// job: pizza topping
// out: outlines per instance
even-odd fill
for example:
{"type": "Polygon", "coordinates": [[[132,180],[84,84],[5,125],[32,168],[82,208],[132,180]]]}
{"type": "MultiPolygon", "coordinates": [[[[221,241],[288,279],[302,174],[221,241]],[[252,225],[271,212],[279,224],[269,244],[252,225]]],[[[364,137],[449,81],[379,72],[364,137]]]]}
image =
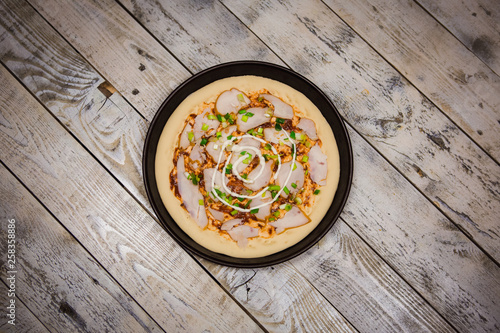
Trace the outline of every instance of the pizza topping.
{"type": "Polygon", "coordinates": [[[207,225],[208,221],[204,205],[199,204],[200,200],[204,201],[203,200],[203,195],[199,191],[198,186],[193,184],[192,180],[191,180],[184,176],[185,170],[184,159],[180,156],[177,162],[177,173],[183,176],[178,177],[178,190],[181,197],[182,197],[184,206],[191,216],[197,223],[200,228],[203,228],[207,225]]]}
{"type": "Polygon", "coordinates": [[[214,103],[203,103],[197,113],[189,116],[179,138],[179,144],[174,153],[174,168],[171,172],[172,189],[181,200],[184,207],[201,228],[216,230],[224,237],[232,239],[241,247],[245,247],[253,237],[273,237],[288,228],[297,227],[310,221],[304,210],[310,212],[320,185],[325,185],[327,169],[326,157],[321,151],[314,121],[294,114],[294,107],[264,90],[247,94],[234,88],[220,94],[214,103]]]}
{"type": "Polygon", "coordinates": [[[312,140],[316,140],[318,139],[316,131],[315,124],[312,120],[305,118],[301,118],[298,124],[297,125],[298,128],[303,130],[306,135],[312,140]]]}
{"type": "Polygon", "coordinates": [[[282,232],[287,228],[291,228],[300,226],[305,224],[309,222],[309,218],[296,206],[290,206],[290,210],[281,218],[274,222],[269,222],[270,225],[276,228],[276,234],[280,234],[282,232]]]}
{"type": "Polygon", "coordinates": [[[274,109],[273,115],[276,117],[288,119],[292,119],[294,116],[293,107],[288,104],[282,101],[281,99],[270,94],[260,94],[259,97],[263,98],[268,101],[273,105],[274,109]]]}
{"type": "Polygon", "coordinates": [[[323,186],[326,185],[327,171],[327,157],[321,150],[317,144],[311,148],[308,155],[309,156],[310,174],[311,179],[316,183],[323,186]]]}
{"type": "Polygon", "coordinates": [[[242,108],[250,103],[250,99],[242,92],[237,89],[232,89],[224,92],[218,97],[216,101],[215,108],[216,112],[222,115],[224,115],[237,112],[242,108]]]}

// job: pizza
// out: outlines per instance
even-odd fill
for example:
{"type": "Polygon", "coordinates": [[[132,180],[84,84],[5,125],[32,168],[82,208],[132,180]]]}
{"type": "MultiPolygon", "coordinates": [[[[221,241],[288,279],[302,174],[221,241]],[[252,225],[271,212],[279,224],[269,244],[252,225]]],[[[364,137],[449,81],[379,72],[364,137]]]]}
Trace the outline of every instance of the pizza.
{"type": "Polygon", "coordinates": [[[338,150],[332,130],[318,108],[303,94],[281,82],[257,76],[239,76],[216,81],[193,93],[180,104],[169,119],[160,137],[155,162],[155,169],[158,188],[164,204],[175,221],[190,237],[209,250],[235,257],[260,257],[281,251],[297,243],[313,230],[320,222],[331,204],[338,184],[340,172],[338,150]]]}

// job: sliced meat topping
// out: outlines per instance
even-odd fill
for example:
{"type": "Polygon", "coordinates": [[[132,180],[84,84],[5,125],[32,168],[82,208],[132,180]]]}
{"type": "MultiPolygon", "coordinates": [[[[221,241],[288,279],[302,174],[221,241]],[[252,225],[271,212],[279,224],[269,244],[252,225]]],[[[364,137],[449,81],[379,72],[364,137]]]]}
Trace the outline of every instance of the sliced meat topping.
{"type": "Polygon", "coordinates": [[[208,208],[209,211],[215,219],[221,222],[225,221],[224,220],[224,213],[220,211],[213,209],[209,207],[208,208]]]}
{"type": "MultiPolygon", "coordinates": [[[[250,189],[254,191],[258,191],[269,183],[272,175],[272,167],[274,162],[270,160],[270,161],[266,162],[263,167],[264,167],[262,174],[252,183],[246,183],[245,186],[250,189]]],[[[255,178],[258,174],[260,172],[261,166],[258,166],[248,174],[248,179],[255,179],[255,178]]]]}
{"type": "Polygon", "coordinates": [[[208,119],[209,114],[213,116],[211,112],[210,108],[206,108],[202,113],[196,116],[193,128],[194,138],[196,140],[200,139],[203,136],[210,136],[219,125],[219,121],[215,119],[208,119]]]}
{"type": "Polygon", "coordinates": [[[184,160],[181,155],[177,160],[178,182],[178,188],[180,196],[182,197],[184,206],[193,219],[195,220],[200,228],[205,228],[208,222],[204,204],[203,206],[199,203],[204,201],[203,195],[200,192],[198,186],[195,185],[189,180],[184,175],[185,171],[184,160]]]}
{"type": "Polygon", "coordinates": [[[215,106],[215,110],[222,115],[229,113],[233,113],[238,111],[242,108],[246,106],[250,103],[250,99],[241,91],[233,88],[233,89],[224,92],[217,98],[215,106]]]}
{"type": "Polygon", "coordinates": [[[259,97],[263,98],[270,102],[274,107],[274,111],[273,115],[278,118],[291,119],[294,117],[293,108],[288,104],[284,102],[279,98],[275,96],[268,94],[260,94],[259,97]]]}
{"type": "MultiPolygon", "coordinates": [[[[286,186],[290,193],[295,193],[299,191],[303,187],[304,183],[304,170],[302,164],[296,161],[295,162],[296,168],[292,172],[288,181],[285,183],[290,171],[290,167],[293,161],[288,161],[290,162],[283,163],[277,178],[277,183],[282,187],[286,186]],[[292,187],[292,183],[296,185],[292,187]]],[[[280,196],[286,197],[288,195],[283,191],[280,196]]]]}
{"type": "Polygon", "coordinates": [[[302,129],[307,136],[312,140],[318,140],[315,124],[313,120],[305,118],[301,118],[298,124],[297,125],[298,128],[302,129]]]}
{"type": "MultiPolygon", "coordinates": [[[[219,157],[222,151],[222,143],[217,141],[213,142],[209,142],[206,147],[206,150],[209,155],[213,158],[215,162],[218,162],[219,157]]],[[[221,159],[221,163],[225,163],[226,157],[224,153],[222,153],[221,159]]]]}
{"type": "MultiPolygon", "coordinates": [[[[264,192],[264,197],[260,196],[257,197],[253,199],[250,205],[250,208],[254,208],[266,203],[270,202],[272,199],[271,193],[269,191],[265,191],[267,192],[264,192]]],[[[258,212],[254,214],[257,219],[261,220],[265,220],[266,217],[270,215],[271,205],[267,205],[267,206],[260,207],[258,212]]]]}
{"type": "Polygon", "coordinates": [[[286,213],[284,217],[279,219],[275,222],[268,223],[272,226],[276,228],[276,234],[280,234],[282,232],[286,229],[300,226],[306,224],[311,220],[297,207],[293,206],[291,210],[286,213]]]}
{"type": "Polygon", "coordinates": [[[194,139],[193,127],[188,123],[185,127],[183,131],[180,136],[179,146],[183,149],[186,149],[194,139]],[[188,139],[192,138],[191,139],[191,140],[188,139]]]}
{"type": "Polygon", "coordinates": [[[310,176],[313,181],[319,185],[323,186],[326,185],[327,171],[328,173],[327,162],[327,156],[322,152],[320,147],[316,143],[310,150],[308,154],[308,159],[310,167],[310,176]]]}
{"type": "Polygon", "coordinates": [[[251,226],[245,225],[239,225],[227,231],[230,236],[233,240],[237,242],[238,246],[242,248],[246,247],[248,243],[248,239],[254,237],[258,236],[259,232],[258,229],[250,227],[251,226]]]}
{"type": "Polygon", "coordinates": [[[249,130],[265,123],[269,121],[269,116],[270,115],[266,114],[267,108],[248,108],[245,113],[239,112],[237,120],[238,129],[243,132],[247,132],[249,130]]]}
{"type": "Polygon", "coordinates": [[[264,132],[264,136],[266,141],[276,144],[280,144],[280,142],[282,142],[288,146],[292,145],[290,141],[288,140],[284,140],[287,138],[284,132],[285,131],[277,131],[273,128],[265,128],[263,132],[264,132]]]}

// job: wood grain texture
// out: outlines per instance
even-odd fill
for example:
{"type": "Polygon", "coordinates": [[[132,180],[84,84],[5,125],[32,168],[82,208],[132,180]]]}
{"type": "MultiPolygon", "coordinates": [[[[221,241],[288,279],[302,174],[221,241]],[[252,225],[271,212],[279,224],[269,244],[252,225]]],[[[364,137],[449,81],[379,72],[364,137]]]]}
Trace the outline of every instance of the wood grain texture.
{"type": "MultiPolygon", "coordinates": [[[[0,199],[2,203],[0,210],[0,220],[5,221],[13,218],[16,222],[16,283],[17,295],[25,302],[40,321],[51,331],[64,332],[100,332],[111,331],[134,332],[164,332],[140,307],[104,270],[90,255],[41,205],[0,163],[0,199]]],[[[7,223],[2,223],[0,234],[0,248],[7,248],[7,223]]],[[[5,265],[1,271],[2,278],[5,282],[8,275],[5,265]]]]}
{"type": "Polygon", "coordinates": [[[0,142],[3,147],[0,158],[64,225],[99,262],[130,294],[165,331],[200,331],[204,329],[218,331],[261,331],[254,321],[246,314],[194,260],[182,250],[140,206],[66,131],[40,104],[3,68],[0,72],[0,81],[7,83],[0,88],[0,142]],[[214,317],[212,313],[232,313],[230,317],[214,317]]]}
{"type": "MultiPolygon", "coordinates": [[[[271,299],[274,305],[263,309],[259,297],[244,298],[240,288],[236,288],[241,282],[236,277],[241,276],[240,270],[232,269],[225,269],[223,275],[219,274],[218,266],[204,263],[223,285],[227,287],[240,302],[270,330],[286,330],[290,327],[307,330],[325,330],[330,325],[349,330],[349,326],[338,312],[297,272],[293,273],[289,272],[290,268],[285,269],[289,273],[283,274],[278,270],[272,274],[265,271],[259,272],[259,278],[254,281],[267,281],[267,285],[259,285],[254,288],[260,290],[260,294],[267,293],[275,296],[271,299]],[[268,322],[269,313],[272,309],[273,316],[280,319],[279,323],[268,322]],[[310,319],[319,316],[324,319],[316,321],[313,327],[310,319]],[[323,304],[320,310],[313,308],[310,304],[323,304]],[[292,286],[287,287],[287,277],[291,278],[292,286]],[[294,297],[290,296],[295,292],[302,296],[294,297]],[[276,285],[282,286],[279,290],[274,290],[276,285]]],[[[361,291],[355,301],[350,303],[357,312],[365,312],[366,299],[372,300],[369,304],[381,302],[380,308],[394,308],[399,301],[385,296],[386,292],[382,289],[373,288],[369,294],[361,291]]],[[[32,57],[28,52],[15,53],[22,47],[12,44],[6,44],[10,47],[9,58],[17,61],[9,61],[6,65],[20,63],[32,57]],[[19,54],[15,58],[12,54],[19,54]]],[[[50,90],[46,87],[45,91],[52,91],[51,98],[44,99],[45,105],[57,104],[57,98],[66,85],[63,81],[59,84],[50,86],[50,90]]],[[[85,135],[89,135],[91,140],[99,141],[99,137],[92,139],[93,132],[89,134],[75,130],[74,119],[69,119],[65,124],[79,139],[85,142],[85,135]]],[[[25,38],[29,40],[48,39],[46,31],[42,34],[38,33],[39,28],[33,28],[25,38]]],[[[64,50],[68,48],[64,42],[57,42],[57,37],[51,36],[50,45],[55,44],[50,49],[64,50]]],[[[113,123],[113,114],[98,112],[102,122],[113,123]]],[[[371,311],[372,317],[367,315],[363,318],[367,322],[378,319],[378,315],[388,311],[371,311]]],[[[66,75],[70,77],[79,74],[71,72],[72,66],[67,65],[65,69],[66,75]]],[[[13,71],[25,80],[29,75],[12,67],[13,71]]],[[[140,174],[130,171],[127,177],[140,180],[140,174]]],[[[91,145],[87,147],[97,156],[104,154],[91,145]]],[[[131,187],[130,182],[125,185],[130,192],[135,193],[141,192],[131,187]]],[[[34,84],[30,88],[37,96],[40,92],[34,84]]],[[[13,22],[12,26],[24,26],[25,22],[13,22]]],[[[126,117],[132,122],[134,114],[126,113],[126,117]]],[[[415,304],[406,304],[411,307],[416,306],[420,307],[421,300],[415,304]]],[[[66,53],[61,52],[57,58],[63,58],[67,57],[66,53]]],[[[118,174],[121,178],[120,169],[113,169],[113,173],[118,174]]],[[[333,303],[338,302],[338,299],[330,297],[329,301],[333,303]]],[[[54,71],[49,67],[42,72],[50,72],[54,71]]],[[[409,298],[419,298],[414,292],[409,298]]],[[[429,313],[429,318],[435,318],[436,314],[429,313]]],[[[28,43],[22,41],[23,38],[18,37],[22,45],[28,43]]],[[[42,53],[44,49],[36,48],[38,53],[42,53]]],[[[376,279],[366,275],[367,280],[376,279]]],[[[44,60],[44,55],[37,55],[44,60]]],[[[121,131],[118,126],[114,131],[121,131]]],[[[356,268],[357,262],[351,263],[356,268]]],[[[410,309],[403,309],[401,311],[406,312],[410,309]]],[[[102,150],[111,154],[112,151],[102,150]]],[[[147,199],[139,198],[141,202],[147,199]]],[[[96,106],[89,104],[89,108],[96,106]]],[[[42,68],[48,65],[42,64],[42,68]]],[[[406,292],[409,288],[403,288],[406,292]]]]}
{"type": "Polygon", "coordinates": [[[40,1],[35,0],[30,2],[58,32],[62,34],[71,44],[81,54],[129,101],[142,112],[146,118],[151,119],[164,100],[175,87],[190,76],[188,71],[126,12],[119,4],[112,0],[96,1],[90,0],[84,1],[44,0],[40,1]]]}
{"type": "Polygon", "coordinates": [[[15,298],[16,314],[14,325],[8,323],[10,318],[6,316],[6,307],[10,299],[8,296],[9,290],[3,282],[0,282],[0,304],[2,304],[2,308],[0,320],[0,332],[7,333],[26,333],[33,332],[48,333],[49,331],[43,325],[23,303],[18,297],[15,298]]]}
{"type": "Polygon", "coordinates": [[[369,248],[365,242],[361,240],[343,220],[339,220],[328,234],[314,247],[303,255],[292,260],[292,264],[326,297],[343,313],[349,313],[349,321],[362,332],[455,332],[455,330],[399,276],[369,248]],[[362,298],[363,306],[358,305],[362,298]]]}
{"type": "MultiPolygon", "coordinates": [[[[351,130],[350,134],[353,145],[358,148],[354,151],[354,181],[350,196],[341,217],[398,273],[459,331],[468,332],[486,332],[497,331],[500,327],[500,306],[497,301],[500,290],[500,268],[479,249],[453,224],[445,217],[407,181],[389,165],[383,162],[383,158],[356,133],[351,130]],[[365,167],[379,164],[379,168],[365,167]]],[[[386,280],[388,275],[374,265],[370,268],[380,273],[381,281],[386,280]]]]}
{"type": "Polygon", "coordinates": [[[143,188],[141,155],[148,124],[124,99],[107,81],[103,78],[68,44],[40,16],[27,2],[0,0],[0,14],[3,18],[0,22],[0,59],[25,85],[114,175],[122,183],[140,200],[142,205],[150,207],[143,188]]]}
{"type": "MultiPolygon", "coordinates": [[[[500,80],[498,76],[472,53],[450,33],[411,0],[384,0],[370,1],[360,0],[354,1],[326,0],[325,3],[392,65],[456,123],[482,147],[498,161],[500,160],[500,80]]],[[[458,8],[459,4],[453,4],[458,8]]]]}
{"type": "Polygon", "coordinates": [[[318,1],[277,3],[258,0],[242,3],[237,0],[224,0],[225,4],[293,69],[311,79],[331,98],[347,121],[389,161],[498,262],[500,261],[500,228],[497,217],[500,210],[500,167],[445,116],[424,96],[388,64],[326,6],[318,1]]]}
{"type": "Polygon", "coordinates": [[[441,0],[417,0],[418,3],[435,18],[466,46],[470,50],[495,72],[500,75],[500,2],[493,0],[476,0],[472,1],[468,0],[453,1],[441,0]]]}
{"type": "Polygon", "coordinates": [[[239,60],[258,60],[282,64],[281,60],[231,13],[219,1],[200,1],[196,0],[180,1],[158,0],[119,0],[133,15],[144,26],[190,70],[194,72],[225,62],[239,60]]]}
{"type": "MultiPolygon", "coordinates": [[[[253,269],[234,269],[214,264],[207,261],[203,261],[206,266],[224,285],[241,304],[268,330],[272,332],[356,332],[358,331],[332,308],[332,304],[336,307],[335,303],[330,304],[293,266],[287,263],[265,268],[253,269]]],[[[353,309],[348,309],[341,312],[349,316],[353,309]]],[[[359,308],[361,304],[355,304],[355,308],[359,308]]],[[[360,297],[365,300],[365,294],[360,297]]]]}
{"type": "MultiPolygon", "coordinates": [[[[117,108],[118,102],[123,100],[118,93],[114,93],[107,99],[114,102],[99,102],[105,98],[94,84],[78,98],[77,103],[72,103],[63,97],[70,94],[66,88],[79,77],[78,66],[72,64],[72,59],[77,59],[76,64],[80,62],[85,63],[60,37],[55,34],[27,4],[16,6],[10,4],[2,9],[12,19],[4,24],[4,32],[0,34],[0,45],[5,47],[0,53],[4,62],[27,86],[61,121],[122,183],[141,203],[145,203],[148,210],[153,214],[143,189],[141,163],[134,163],[141,158],[141,150],[132,148],[143,146],[144,135],[139,136],[127,129],[140,128],[149,123],[132,110],[123,107],[117,108]],[[106,144],[105,137],[101,133],[120,138],[120,142],[134,142],[134,145],[121,145],[119,156],[126,156],[127,158],[116,158],[116,144],[106,144]],[[51,73],[65,73],[54,84],[34,84],[51,73]],[[51,58],[63,59],[66,65],[62,69],[51,58]],[[103,125],[101,131],[91,130],[96,122],[103,125]],[[21,64],[32,63],[28,70],[21,64]],[[39,46],[43,40],[44,47],[39,46]],[[120,115],[117,122],[117,114],[120,115]]],[[[341,327],[349,327],[344,318],[315,291],[307,281],[303,281],[302,294],[309,294],[325,306],[318,312],[341,327]]],[[[286,320],[298,323],[305,322],[310,315],[307,311],[302,313],[295,313],[298,317],[291,318],[287,307],[292,306],[286,298],[274,300],[281,303],[281,314],[286,320]]],[[[93,78],[98,82],[102,82],[101,77],[90,68],[86,68],[87,76],[93,78]]],[[[316,323],[317,330],[329,328],[320,325],[323,321],[316,323]]],[[[280,276],[275,276],[274,279],[284,282],[280,276]]],[[[228,282],[221,281],[225,286],[228,282]]],[[[256,309],[258,314],[261,309],[256,309]]]]}

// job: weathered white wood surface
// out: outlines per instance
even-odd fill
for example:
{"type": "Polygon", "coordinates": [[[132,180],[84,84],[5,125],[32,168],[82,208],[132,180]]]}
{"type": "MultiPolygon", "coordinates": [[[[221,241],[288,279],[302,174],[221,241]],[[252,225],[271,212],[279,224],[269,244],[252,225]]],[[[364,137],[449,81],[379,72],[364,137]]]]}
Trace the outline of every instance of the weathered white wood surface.
{"type": "Polygon", "coordinates": [[[199,266],[190,256],[179,247],[143,209],[62,127],[3,67],[0,71],[0,81],[5,83],[0,88],[0,122],[0,143],[2,147],[0,158],[64,225],[99,262],[129,293],[165,331],[222,330],[261,331],[257,325],[199,266]],[[232,313],[232,316],[214,317],[212,313],[232,313]],[[102,198],[114,198],[104,202],[102,198]]]}
{"type": "Polygon", "coordinates": [[[500,226],[498,222],[498,212],[500,212],[499,165],[486,154],[417,90],[374,51],[326,6],[318,1],[291,1],[284,3],[261,1],[247,1],[243,3],[236,0],[224,0],[227,7],[236,15],[293,69],[312,79],[330,96],[348,122],[393,165],[496,260],[500,262],[500,226]],[[281,25],[283,21],[288,23],[285,30],[281,25]]]}
{"type": "MultiPolygon", "coordinates": [[[[15,299],[16,309],[14,325],[10,324],[8,321],[13,320],[6,316],[6,311],[2,311],[2,315],[0,321],[0,331],[7,333],[21,333],[38,332],[42,333],[49,332],[37,318],[30,311],[21,301],[17,296],[15,299]]],[[[0,284],[0,301],[3,306],[7,307],[9,303],[10,299],[8,295],[10,289],[6,287],[3,281],[0,284]]]]}
{"type": "MultiPolygon", "coordinates": [[[[16,294],[49,330],[60,332],[84,332],[89,331],[102,332],[115,330],[125,332],[164,332],[149,316],[104,270],[95,260],[41,205],[9,172],[4,166],[0,164],[0,176],[2,180],[0,187],[0,199],[1,203],[0,220],[16,219],[16,294]]],[[[0,248],[7,248],[7,223],[2,223],[0,242],[0,248]]],[[[7,268],[3,267],[1,274],[3,282],[8,277],[7,268]]]]}
{"type": "MultiPolygon", "coordinates": [[[[499,167],[463,131],[486,149],[459,121],[456,126],[415,89],[420,84],[402,70],[407,64],[387,63],[378,34],[364,40],[338,18],[331,8],[319,2],[269,2],[209,1],[82,1],[73,3],[32,0],[32,4],[57,31],[56,33],[26,2],[0,3],[0,60],[129,192],[122,191],[82,148],[43,111],[40,119],[48,119],[54,133],[43,134],[32,127],[42,147],[55,147],[65,157],[57,163],[63,168],[68,159],[64,154],[91,161],[91,167],[69,166],[69,189],[50,178],[39,183],[32,178],[33,169],[48,170],[47,165],[31,155],[32,147],[24,142],[10,153],[7,161],[0,157],[23,180],[33,193],[74,235],[109,271],[164,330],[180,328],[166,324],[165,313],[171,310],[179,323],[202,329],[224,316],[205,317],[203,304],[219,304],[220,293],[206,295],[206,290],[221,288],[205,279],[211,274],[263,328],[272,331],[454,331],[486,332],[500,330],[498,301],[500,273],[497,266],[464,233],[498,262],[499,167]],[[151,215],[141,181],[140,159],[145,130],[151,117],[168,92],[192,73],[220,62],[247,58],[285,64],[314,80],[332,98],[349,123],[355,152],[355,177],[350,198],[342,217],[332,231],[310,251],[290,262],[264,269],[246,270],[227,268],[197,259],[208,271],[203,271],[171,241],[134,200],[140,201],[151,215]],[[177,290],[175,304],[195,303],[198,307],[190,312],[194,320],[179,319],[185,308],[167,308],[173,299],[153,289],[172,278],[183,287],[192,284],[180,278],[185,267],[193,273],[192,265],[203,282],[203,301],[194,297],[192,288],[177,290]],[[121,203],[130,205],[124,218],[118,219],[115,212],[104,212],[106,204],[77,196],[81,189],[100,198],[119,195],[121,203]],[[157,259],[174,248],[182,259],[148,262],[153,247],[157,259]],[[143,240],[154,237],[146,251],[130,237],[138,232],[143,240]],[[124,280],[141,283],[137,286],[121,283],[123,264],[131,274],[124,280]],[[64,149],[53,139],[59,135],[72,143],[64,149]],[[96,187],[74,182],[86,176],[96,187]],[[137,231],[137,220],[146,221],[146,230],[137,231]],[[179,260],[192,263],[175,267],[179,260]],[[407,76],[405,80],[392,66],[407,76]],[[139,113],[126,103],[124,96],[139,113]],[[96,241],[105,243],[102,250],[96,241]],[[149,298],[141,293],[147,289],[149,298]]],[[[258,329],[235,305],[222,306],[225,314],[233,309],[247,321],[239,324],[258,329]]],[[[392,10],[403,27],[402,11],[392,10]]],[[[440,57],[426,50],[433,62],[440,57]]],[[[218,330],[238,329],[222,324],[218,330]]],[[[348,6],[359,6],[364,13],[361,0],[348,6]]],[[[15,93],[4,102],[11,106],[15,93]]],[[[381,21],[389,29],[391,22],[381,21]]]]}
{"type": "Polygon", "coordinates": [[[425,9],[479,58],[489,66],[495,72],[500,75],[500,33],[500,2],[495,0],[478,0],[474,1],[466,0],[455,1],[443,0],[415,0],[425,9]]]}
{"type": "MultiPolygon", "coordinates": [[[[428,13],[412,0],[378,0],[374,1],[360,0],[353,1],[325,0],[326,4],[344,21],[411,82],[455,122],[482,147],[498,161],[500,161],[500,83],[499,77],[449,32],[431,17],[428,13]]],[[[456,2],[453,6],[458,7],[456,2]]]]}
{"type": "MultiPolygon", "coordinates": [[[[3,32],[0,32],[0,59],[22,80],[32,93],[40,98],[43,102],[59,119],[113,174],[141,202],[146,203],[147,199],[143,190],[140,165],[134,162],[140,160],[141,152],[134,147],[142,147],[145,136],[129,129],[141,129],[145,121],[136,112],[129,112],[126,107],[124,113],[116,106],[121,96],[116,92],[108,98],[114,102],[101,101],[105,99],[97,86],[104,80],[89,67],[85,63],[59,36],[51,32],[51,28],[27,5],[22,4],[16,7],[11,5],[7,8],[2,8],[12,19],[4,24],[3,32]],[[71,86],[77,84],[87,87],[77,99],[65,98],[72,93],[71,86]],[[94,127],[96,116],[100,123],[110,125],[100,126],[100,130],[86,130],[94,127]],[[58,77],[56,85],[43,79],[48,76],[58,77]],[[22,31],[24,38],[12,34],[13,26],[18,31],[22,31]],[[77,80],[84,67],[86,80],[77,80]],[[110,135],[116,138],[117,142],[107,139],[110,135]],[[53,56],[63,61],[56,62],[52,61],[53,56]],[[64,76],[70,78],[70,81],[65,82],[64,76]],[[122,142],[132,142],[135,144],[122,144],[122,142]],[[31,63],[28,69],[23,64],[31,63]],[[64,63],[64,67],[59,66],[60,62],[64,63]],[[36,53],[37,62],[33,62],[36,53]],[[85,84],[90,81],[97,84],[85,84]]],[[[315,324],[316,331],[324,330],[331,326],[342,327],[348,331],[352,329],[345,320],[306,280],[302,279],[301,293],[310,296],[314,303],[324,303],[324,307],[314,310],[314,315],[320,315],[324,320],[315,324]]],[[[293,318],[286,310],[290,303],[289,299],[277,296],[274,301],[281,303],[282,315],[288,321],[294,320],[297,325],[308,320],[310,314],[307,310],[293,318]]],[[[272,325],[274,330],[282,329],[289,332],[289,327],[272,325]]],[[[268,280],[275,280],[283,282],[283,276],[273,276],[268,280]]],[[[257,306],[252,313],[257,316],[262,310],[257,306]]]]}

